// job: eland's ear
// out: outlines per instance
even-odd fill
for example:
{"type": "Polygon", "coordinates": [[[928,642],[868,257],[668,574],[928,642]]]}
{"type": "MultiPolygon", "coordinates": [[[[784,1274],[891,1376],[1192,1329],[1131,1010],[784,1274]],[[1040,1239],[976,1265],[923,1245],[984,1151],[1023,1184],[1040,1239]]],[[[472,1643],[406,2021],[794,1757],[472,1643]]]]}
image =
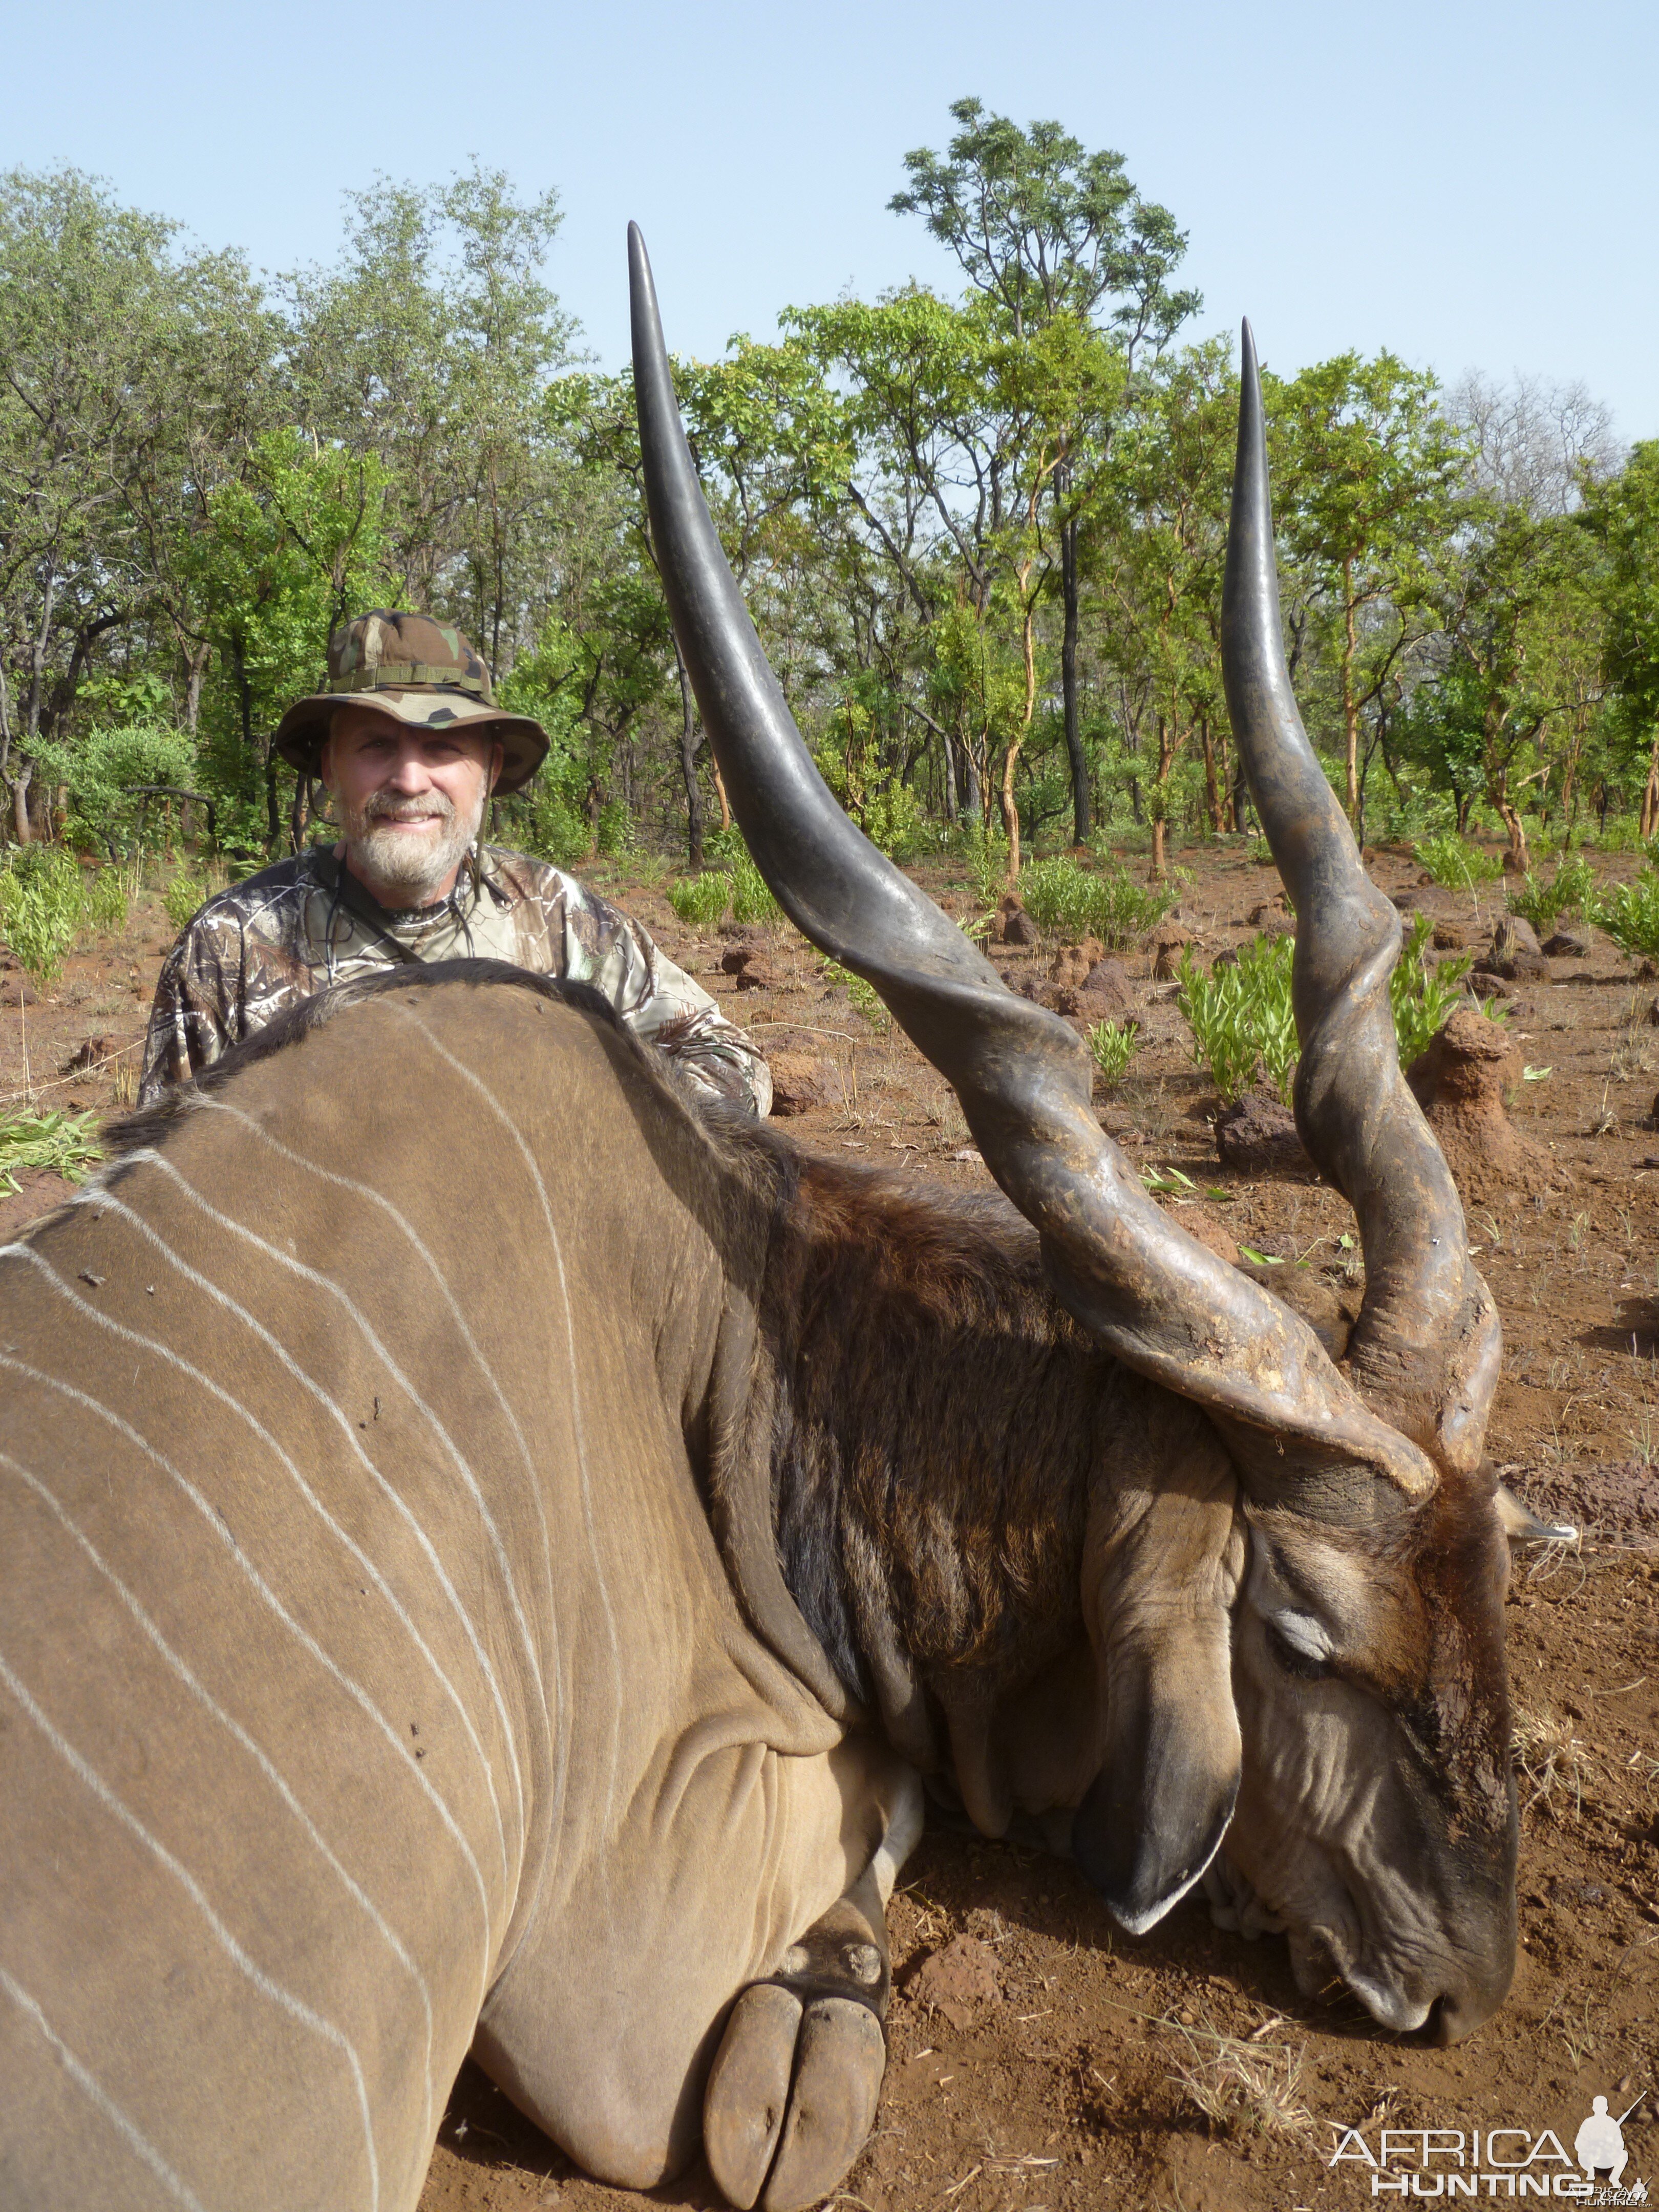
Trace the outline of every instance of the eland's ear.
{"type": "Polygon", "coordinates": [[[1146,1431],[1131,1416],[1118,1431],[1119,1478],[1092,1504],[1085,1540],[1084,1605],[1094,1650],[1103,1717],[1097,1741],[1102,1764],[1073,1820],[1073,1855],[1121,1925],[1133,1934],[1150,1929],[1199,1880],[1218,1849],[1231,1820],[1240,1780],[1242,1745],[1231,1686],[1231,1613],[1245,1567],[1245,1540],[1235,1510],[1237,1487],[1230,1464],[1212,1431],[1192,1407],[1155,1399],[1139,1407],[1146,1431]]]}
{"type": "Polygon", "coordinates": [[[1224,1612],[1218,1619],[1165,1622],[1158,1632],[1111,1654],[1104,1764],[1075,1815],[1073,1855],[1118,1923],[1133,1935],[1149,1930],[1198,1881],[1218,1848],[1231,1820],[1241,1777],[1241,1737],[1231,1693],[1230,1623],[1224,1612]]]}
{"type": "Polygon", "coordinates": [[[1511,1542],[1551,1543],[1577,1545],[1581,1533],[1576,1525],[1566,1523],[1548,1524],[1542,1522],[1506,1487],[1499,1484],[1495,1491],[1495,1505],[1504,1533],[1511,1542]]]}

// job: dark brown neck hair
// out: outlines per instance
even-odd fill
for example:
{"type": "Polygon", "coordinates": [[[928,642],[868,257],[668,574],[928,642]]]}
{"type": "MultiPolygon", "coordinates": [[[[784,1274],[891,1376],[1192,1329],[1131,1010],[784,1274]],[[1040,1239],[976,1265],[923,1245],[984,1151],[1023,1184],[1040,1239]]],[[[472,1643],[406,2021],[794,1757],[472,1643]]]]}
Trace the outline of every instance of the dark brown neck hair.
{"type": "Polygon", "coordinates": [[[775,1228],[760,1318],[775,1393],[771,1438],[773,1516],[787,1584],[841,1679],[859,1699],[884,1716],[902,1749],[928,1760],[928,1707],[1019,1680],[1082,1632],[1079,1586],[1089,1478],[1101,1459],[1120,1370],[1073,1325],[1043,1285],[1036,1234],[1000,1196],[956,1198],[908,1185],[898,1176],[796,1154],[794,1179],[775,1228]]]}

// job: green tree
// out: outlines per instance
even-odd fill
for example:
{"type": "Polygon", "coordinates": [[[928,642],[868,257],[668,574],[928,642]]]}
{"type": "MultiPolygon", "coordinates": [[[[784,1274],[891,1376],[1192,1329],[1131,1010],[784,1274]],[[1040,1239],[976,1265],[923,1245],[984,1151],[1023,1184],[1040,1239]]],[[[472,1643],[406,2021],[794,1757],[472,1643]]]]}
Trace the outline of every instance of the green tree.
{"type": "Polygon", "coordinates": [[[1362,821],[1361,727],[1387,695],[1403,657],[1435,626],[1437,569],[1455,532],[1464,495],[1465,448],[1437,402],[1437,380],[1384,351],[1369,361],[1352,351],[1314,366],[1287,383],[1268,383],[1268,403],[1277,432],[1279,524],[1314,607],[1328,625],[1328,657],[1334,667],[1346,806],[1357,828],[1362,821]]]}
{"type": "Polygon", "coordinates": [[[1152,873],[1163,876],[1172,773],[1196,731],[1206,746],[1212,807],[1220,809],[1212,732],[1225,722],[1219,682],[1219,606],[1237,411],[1237,387],[1226,342],[1213,341],[1170,357],[1144,385],[1115,446],[1108,492],[1094,519],[1088,547],[1088,563],[1099,580],[1108,618],[1107,653],[1121,675],[1141,692],[1158,745],[1146,798],[1152,830],[1152,873]]]}
{"type": "Polygon", "coordinates": [[[256,380],[266,338],[255,295],[236,256],[176,256],[173,223],[117,204],[99,182],[66,167],[44,175],[14,170],[0,179],[0,772],[9,793],[14,835],[23,842],[33,834],[28,797],[38,748],[58,734],[99,653],[118,632],[143,647],[142,626],[158,607],[158,550],[171,543],[193,431],[200,465],[211,471],[204,423],[226,398],[228,362],[242,382],[256,380]]]}
{"type": "Polygon", "coordinates": [[[1632,751],[1647,750],[1646,773],[1640,807],[1640,831],[1644,840],[1659,834],[1659,440],[1635,445],[1619,475],[1585,481],[1580,521],[1604,555],[1596,594],[1607,623],[1603,666],[1632,751]]]}
{"type": "Polygon", "coordinates": [[[210,780],[240,810],[232,832],[278,850],[283,836],[279,759],[270,744],[282,713],[293,699],[316,687],[323,675],[330,631],[387,598],[384,552],[386,471],[379,459],[318,443],[299,429],[267,433],[255,442],[242,474],[211,492],[178,556],[198,633],[214,657],[204,704],[204,748],[210,780]]]}
{"type": "MultiPolygon", "coordinates": [[[[1144,199],[1125,174],[1125,157],[1111,150],[1089,152],[1056,122],[1036,122],[1025,131],[970,98],[954,102],[950,112],[959,126],[944,158],[924,148],[906,156],[910,185],[888,203],[895,212],[921,215],[932,234],[951,250],[973,287],[997,304],[1015,340],[1022,342],[1062,319],[1091,327],[1098,319],[1121,348],[1126,370],[1132,373],[1142,349],[1158,352],[1201,303],[1198,293],[1170,289],[1188,241],[1167,209],[1144,199]]],[[[1072,780],[1075,837],[1083,843],[1092,827],[1091,794],[1079,718],[1079,533],[1096,475],[1109,446],[1114,411],[1125,382],[1096,376],[1074,385],[1075,412],[1053,427],[1058,450],[1044,479],[1043,500],[1052,509],[1063,609],[1060,663],[1064,733],[1072,780]]]]}

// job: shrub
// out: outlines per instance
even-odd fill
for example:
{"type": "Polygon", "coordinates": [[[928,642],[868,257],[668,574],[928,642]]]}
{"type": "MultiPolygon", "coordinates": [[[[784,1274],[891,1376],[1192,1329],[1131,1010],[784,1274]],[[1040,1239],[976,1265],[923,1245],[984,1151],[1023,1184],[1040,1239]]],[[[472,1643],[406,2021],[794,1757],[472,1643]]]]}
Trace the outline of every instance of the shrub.
{"type": "Polygon", "coordinates": [[[781,920],[781,910],[756,863],[745,850],[734,857],[731,865],[732,886],[732,913],[738,923],[770,925],[781,920]]]}
{"type": "Polygon", "coordinates": [[[1659,870],[1646,867],[1634,883],[1616,887],[1598,905],[1595,919],[1625,953],[1659,958],[1659,870]]]}
{"type": "Polygon", "coordinates": [[[1390,979],[1390,1001],[1401,1066],[1408,1066],[1432,1042],[1462,999],[1463,981],[1471,965],[1472,956],[1461,955],[1434,966],[1426,960],[1425,952],[1433,926],[1427,915],[1413,916],[1410,932],[1390,979]]]}
{"type": "Polygon", "coordinates": [[[1173,884],[1139,884],[1121,866],[1097,875],[1065,855],[1034,862],[1022,872],[1018,887],[1024,907],[1039,926],[1078,939],[1093,933],[1109,948],[1121,948],[1138,939],[1165,916],[1179,894],[1173,884]]]}
{"type": "Polygon", "coordinates": [[[186,927],[210,895],[206,883],[187,870],[180,869],[171,878],[162,891],[162,906],[176,930],[182,931],[186,927]]]}
{"type": "Polygon", "coordinates": [[[977,832],[970,833],[969,856],[979,903],[986,909],[995,910],[1007,888],[1008,850],[1006,841],[999,836],[981,836],[977,832]]]}
{"type": "Polygon", "coordinates": [[[83,911],[86,926],[100,930],[118,930],[126,927],[130,902],[121,869],[112,864],[99,868],[89,882],[83,881],[83,911]]]}
{"type": "Polygon", "coordinates": [[[721,919],[732,900],[732,877],[721,871],[711,871],[697,876],[680,878],[668,887],[666,894],[671,907],[681,921],[701,927],[711,927],[721,919]]]}
{"type": "Polygon", "coordinates": [[[1448,829],[1419,841],[1413,848],[1419,860],[1437,883],[1447,888],[1470,889],[1481,883],[1494,880],[1503,873],[1501,858],[1487,854],[1460,836],[1455,830],[1448,829]]]}
{"type": "Polygon", "coordinates": [[[865,799],[861,811],[861,828],[872,843],[891,858],[901,861],[933,848],[937,844],[914,789],[896,781],[884,790],[865,799]]]}
{"type": "Polygon", "coordinates": [[[1139,1042],[1139,1024],[1133,1019],[1122,1024],[1103,1020],[1091,1025],[1088,1032],[1088,1042],[1094,1061],[1104,1082],[1113,1085],[1122,1079],[1139,1042]]]}
{"type": "Polygon", "coordinates": [[[595,836],[596,849],[605,857],[623,863],[632,860],[640,847],[638,827],[626,803],[619,799],[609,802],[600,808],[595,836]]]}
{"type": "Polygon", "coordinates": [[[60,846],[36,846],[14,850],[5,871],[0,873],[0,927],[21,965],[37,988],[43,989],[58,976],[84,917],[84,897],[80,869],[73,856],[60,846]]]}
{"type": "Polygon", "coordinates": [[[593,835],[580,810],[538,778],[527,793],[507,802],[502,827],[514,846],[568,872],[586,859],[593,848],[593,835]]]}
{"type": "Polygon", "coordinates": [[[1529,872],[1522,885],[1511,888],[1508,894],[1509,908],[1526,920],[1541,937],[1551,933],[1562,912],[1575,908],[1587,921],[1594,919],[1598,908],[1595,876],[1582,854],[1559,862],[1553,881],[1547,885],[1529,872]]]}
{"type": "Polygon", "coordinates": [[[1260,1063],[1282,1098],[1288,1103],[1298,1047],[1291,998],[1293,938],[1260,938],[1240,948],[1237,960],[1218,966],[1211,976],[1203,975],[1188,947],[1182,955],[1177,1003],[1192,1031],[1194,1060],[1207,1069],[1224,1103],[1234,1101],[1252,1079],[1260,1063]]]}
{"type": "MultiPolygon", "coordinates": [[[[1224,1101],[1230,1103],[1249,1084],[1259,1064],[1285,1103],[1290,1102],[1299,1049],[1291,997],[1294,939],[1258,939],[1240,949],[1237,960],[1205,978],[1188,951],[1182,954],[1178,1004],[1194,1035],[1194,1060],[1208,1069],[1224,1101]]],[[[1460,1002],[1471,957],[1464,955],[1433,966],[1424,957],[1432,923],[1419,915],[1390,979],[1390,1004],[1400,1061],[1407,1066],[1425,1049],[1460,1002]]]]}

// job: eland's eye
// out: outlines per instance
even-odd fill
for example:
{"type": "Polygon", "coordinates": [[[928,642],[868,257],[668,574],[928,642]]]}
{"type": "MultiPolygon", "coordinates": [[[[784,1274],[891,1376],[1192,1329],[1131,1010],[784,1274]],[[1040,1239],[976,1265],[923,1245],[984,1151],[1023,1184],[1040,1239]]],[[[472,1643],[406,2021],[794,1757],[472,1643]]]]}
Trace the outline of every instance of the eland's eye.
{"type": "Polygon", "coordinates": [[[1277,1662],[1288,1673],[1300,1680],[1315,1680],[1327,1678],[1332,1671],[1324,1638],[1313,1625],[1292,1618],[1285,1626],[1273,1619],[1265,1620],[1266,1638],[1277,1662]]]}

